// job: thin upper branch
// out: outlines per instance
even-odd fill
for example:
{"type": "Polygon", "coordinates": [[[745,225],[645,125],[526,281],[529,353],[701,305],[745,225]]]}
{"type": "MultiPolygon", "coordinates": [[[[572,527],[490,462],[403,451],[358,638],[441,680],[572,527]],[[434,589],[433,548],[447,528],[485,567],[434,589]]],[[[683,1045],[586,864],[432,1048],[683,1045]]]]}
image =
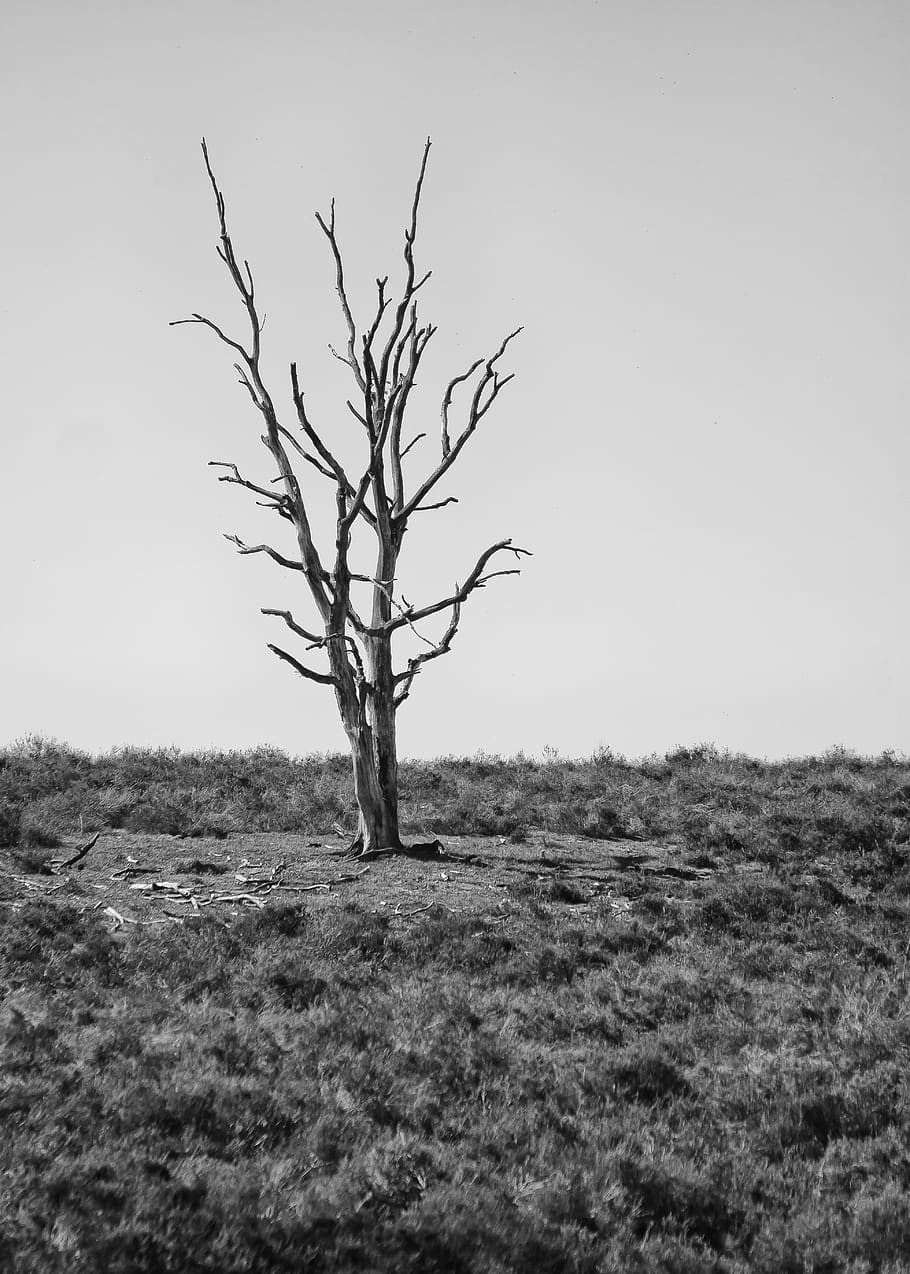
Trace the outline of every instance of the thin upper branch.
{"type": "Polygon", "coordinates": [[[329,241],[336,267],[336,287],[348,331],[348,359],[343,359],[351,369],[361,390],[365,392],[366,384],[364,374],[358,362],[356,354],[356,343],[357,337],[356,326],[346,292],[343,261],[337,239],[335,227],[335,202],[333,198],[330,207],[330,215],[328,224],[318,211],[314,214],[317,221],[329,241]]]}
{"type": "MultiPolygon", "coordinates": [[[[412,306],[412,320],[409,326],[409,348],[407,368],[397,381],[398,398],[393,411],[392,427],[390,433],[390,448],[393,478],[393,507],[399,512],[405,504],[402,459],[408,448],[401,449],[401,437],[405,412],[410,394],[414,386],[421,359],[429,341],[437,329],[431,324],[417,329],[417,303],[412,306]]],[[[395,373],[397,377],[400,360],[396,354],[395,373]]]]}
{"type": "Polygon", "coordinates": [[[239,353],[247,361],[250,356],[244,346],[226,335],[224,331],[215,323],[207,317],[194,312],[190,318],[170,321],[169,326],[176,326],[190,324],[200,324],[209,328],[227,345],[239,353]]]}
{"type": "Polygon", "coordinates": [[[405,319],[415,293],[431,275],[428,271],[415,286],[414,244],[416,240],[419,204],[432,140],[428,137],[425,144],[411,209],[410,225],[405,232],[404,257],[406,266],[406,281],[399,304],[396,310],[395,320],[385,346],[380,365],[380,377],[385,381],[394,349],[401,335],[405,319]]]}
{"type": "MultiPolygon", "coordinates": [[[[306,412],[304,397],[299,385],[296,363],[292,362],[290,368],[292,395],[301,428],[310,440],[324,463],[324,468],[317,464],[317,468],[333,477],[349,498],[355,499],[357,494],[343,467],[316,431],[306,412]]],[[[371,525],[375,525],[376,517],[361,498],[359,511],[371,525]]]]}
{"type": "MultiPolygon", "coordinates": [[[[226,222],[225,200],[213,172],[206,143],[203,138],[202,147],[206,170],[215,196],[220,232],[217,253],[227,268],[247,312],[251,335],[249,348],[230,337],[213,321],[199,314],[181,322],[199,322],[213,330],[225,344],[238,353],[242,362],[235,364],[242,383],[267,424],[263,440],[276,462],[285,491],[283,499],[270,492],[271,505],[294,523],[301,563],[292,567],[305,573],[315,602],[324,620],[329,616],[331,603],[324,586],[328,578],[313,540],[308,513],[297,478],[289,459],[283,437],[297,445],[278,420],[276,409],[260,372],[260,352],[263,323],[258,314],[252,270],[247,259],[238,260],[226,222]]],[[[249,549],[235,541],[242,552],[264,551],[285,566],[288,562],[265,545],[249,549]]]]}
{"type": "Polygon", "coordinates": [[[510,538],[490,546],[482,553],[464,584],[457,587],[453,594],[437,602],[418,609],[409,608],[401,614],[389,620],[384,627],[385,631],[392,631],[406,624],[413,624],[445,609],[462,604],[472,592],[481,587],[490,579],[500,575],[520,574],[519,568],[497,571],[484,575],[484,568],[491,558],[500,551],[507,551],[519,557],[523,555],[531,556],[529,551],[513,545],[510,538]]]}
{"type": "Polygon", "coordinates": [[[500,392],[513,376],[500,377],[496,366],[510,343],[523,329],[519,328],[505,337],[496,353],[486,360],[483,373],[479,380],[473,396],[466,425],[454,443],[449,441],[447,418],[448,406],[454,386],[471,376],[481,364],[476,361],[467,373],[455,378],[450,384],[443,401],[444,415],[442,457],[436,468],[424,481],[400,511],[400,516],[406,518],[420,505],[425,497],[447,472],[457,458],[469,438],[500,392]]]}
{"type": "Polygon", "coordinates": [[[445,459],[451,451],[448,420],[448,412],[451,404],[453,393],[456,387],[469,379],[483,362],[482,358],[476,360],[464,373],[453,378],[448,385],[443,398],[441,410],[441,420],[442,424],[441,441],[442,455],[445,459]]]}

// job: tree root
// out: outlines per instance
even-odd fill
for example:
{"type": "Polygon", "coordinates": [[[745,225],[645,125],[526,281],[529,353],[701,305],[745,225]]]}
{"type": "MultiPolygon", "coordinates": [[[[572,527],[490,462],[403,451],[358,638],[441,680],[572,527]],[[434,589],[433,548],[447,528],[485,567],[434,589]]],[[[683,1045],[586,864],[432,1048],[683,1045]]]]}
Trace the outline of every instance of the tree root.
{"type": "Polygon", "coordinates": [[[393,857],[403,857],[420,861],[436,860],[441,861],[453,861],[452,856],[447,853],[443,845],[438,839],[406,845],[403,843],[378,849],[363,851],[361,838],[357,837],[348,850],[352,857],[361,862],[393,857]]]}

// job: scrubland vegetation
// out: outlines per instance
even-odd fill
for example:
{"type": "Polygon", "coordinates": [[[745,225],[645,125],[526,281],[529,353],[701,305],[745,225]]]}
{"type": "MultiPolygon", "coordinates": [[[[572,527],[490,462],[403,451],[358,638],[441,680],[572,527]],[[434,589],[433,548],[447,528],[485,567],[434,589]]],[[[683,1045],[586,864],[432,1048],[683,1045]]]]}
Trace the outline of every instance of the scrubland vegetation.
{"type": "Polygon", "coordinates": [[[772,765],[699,747],[631,764],[605,753],[583,762],[452,758],[402,767],[403,824],[415,836],[504,840],[531,869],[513,873],[480,910],[439,905],[398,915],[378,905],[384,862],[370,869],[377,893],[190,916],[183,923],[114,929],[77,875],[45,876],[58,845],[117,828],[126,853],[135,834],[225,838],[251,831],[324,835],[334,822],[353,825],[347,761],[332,756],[291,761],[274,751],[204,756],[128,749],[95,759],[38,739],[0,752],[0,1048],[0,1269],[33,1272],[455,1271],[892,1274],[910,1269],[910,763],[890,756],[864,760],[842,751],[772,765]],[[569,877],[566,832],[604,860],[601,887],[569,877]],[[680,868],[663,876],[636,867],[636,841],[672,844],[680,868]]]}
{"type": "MultiPolygon", "coordinates": [[[[889,755],[865,760],[840,749],[815,757],[770,764],[703,746],[631,763],[604,750],[585,761],[487,755],[401,764],[401,817],[406,828],[452,835],[505,835],[517,838],[530,826],[593,837],[672,837],[696,848],[745,852],[767,860],[796,853],[837,852],[882,855],[906,840],[910,801],[910,762],[889,755]]],[[[124,748],[96,758],[38,737],[0,751],[0,844],[40,844],[56,836],[109,828],[185,836],[225,835],[241,831],[327,831],[336,820],[354,826],[357,810],[352,796],[349,758],[338,754],[293,760],[274,749],[222,753],[124,748]]]]}

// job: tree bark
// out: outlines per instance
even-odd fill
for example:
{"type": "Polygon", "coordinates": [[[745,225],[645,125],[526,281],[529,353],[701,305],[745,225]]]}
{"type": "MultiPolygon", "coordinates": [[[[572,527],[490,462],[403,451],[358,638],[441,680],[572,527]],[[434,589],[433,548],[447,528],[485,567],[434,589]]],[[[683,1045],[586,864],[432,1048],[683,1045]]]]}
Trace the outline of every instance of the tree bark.
{"type": "MultiPolygon", "coordinates": [[[[383,790],[377,762],[378,742],[371,729],[366,727],[350,738],[353,768],[355,796],[358,806],[358,828],[353,847],[364,853],[401,848],[397,807],[397,791],[383,790]]],[[[394,753],[394,735],[391,745],[394,753]]]]}
{"type": "Polygon", "coordinates": [[[398,773],[396,727],[396,712],[394,704],[394,680],[390,639],[382,638],[371,643],[367,651],[369,675],[375,689],[367,704],[370,733],[372,737],[376,776],[383,806],[382,834],[386,839],[381,848],[400,844],[398,816],[398,773]]]}
{"type": "Polygon", "coordinates": [[[401,846],[398,817],[398,771],[396,730],[395,675],[393,668],[391,633],[382,630],[392,615],[392,599],[401,537],[389,518],[382,471],[379,467],[373,476],[374,491],[380,512],[378,519],[380,531],[373,599],[371,627],[382,635],[367,637],[364,642],[367,680],[371,688],[364,703],[366,720],[363,732],[368,738],[379,802],[375,810],[361,806],[360,835],[363,839],[363,853],[374,849],[397,848],[401,846]],[[372,836],[376,844],[367,843],[372,836]]]}

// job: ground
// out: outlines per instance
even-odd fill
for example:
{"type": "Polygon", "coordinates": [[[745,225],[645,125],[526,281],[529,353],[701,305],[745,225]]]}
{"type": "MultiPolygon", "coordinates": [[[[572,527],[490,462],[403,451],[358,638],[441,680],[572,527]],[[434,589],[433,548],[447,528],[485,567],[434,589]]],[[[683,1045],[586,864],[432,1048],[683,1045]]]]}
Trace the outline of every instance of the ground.
{"type": "MultiPolygon", "coordinates": [[[[209,907],[227,916],[248,908],[305,899],[310,906],[330,906],[342,900],[400,915],[435,906],[457,913],[484,912],[514,888],[556,889],[557,899],[582,909],[605,896],[623,908],[629,883],[641,876],[664,878],[671,891],[675,882],[701,880],[716,875],[717,865],[708,857],[654,841],[600,841],[543,831],[530,833],[517,844],[503,837],[446,837],[442,853],[383,854],[363,862],[348,854],[343,838],[264,833],[237,834],[224,838],[192,838],[105,831],[80,861],[54,875],[25,874],[0,856],[0,887],[7,897],[78,900],[118,924],[162,924],[183,921],[209,907]]],[[[53,851],[53,860],[66,860],[89,840],[72,835],[53,851]]],[[[747,863],[735,869],[748,874],[763,871],[760,863],[747,863]]]]}
{"type": "Polygon", "coordinates": [[[345,837],[324,832],[343,812],[332,763],[315,764],[300,783],[283,759],[116,756],[96,762],[39,748],[7,759],[6,786],[22,807],[0,862],[0,1269],[25,1274],[248,1274],[298,1271],[469,1274],[906,1274],[910,1239],[910,775],[904,762],[806,761],[775,767],[699,753],[638,767],[439,764],[412,775],[413,842],[441,835],[443,850],[351,858],[345,837]],[[309,827],[313,834],[237,830],[240,817],[309,827]],[[165,765],[188,772],[159,780],[133,772],[165,765]],[[242,794],[228,809],[220,786],[242,794]]]}

